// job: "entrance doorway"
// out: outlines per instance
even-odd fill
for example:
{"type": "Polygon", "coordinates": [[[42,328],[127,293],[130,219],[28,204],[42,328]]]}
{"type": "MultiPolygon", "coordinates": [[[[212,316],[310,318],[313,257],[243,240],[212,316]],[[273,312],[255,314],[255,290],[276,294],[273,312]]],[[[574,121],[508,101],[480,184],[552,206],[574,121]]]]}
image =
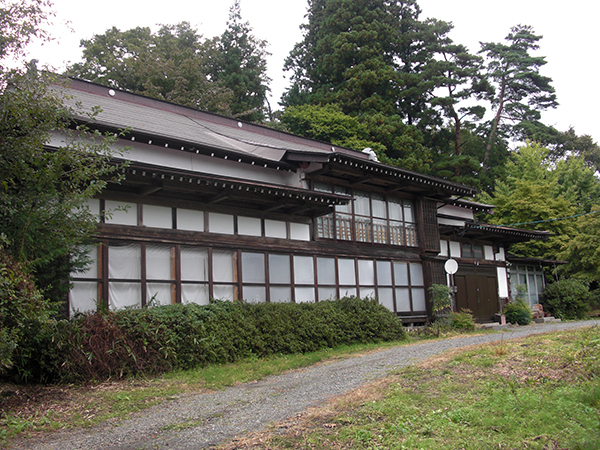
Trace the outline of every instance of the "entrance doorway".
{"type": "Polygon", "coordinates": [[[456,297],[456,303],[457,311],[463,309],[467,309],[471,310],[475,319],[480,322],[494,321],[494,315],[498,312],[500,307],[499,303],[497,275],[495,268],[467,267],[459,267],[458,271],[454,276],[455,284],[457,288],[456,297]]]}

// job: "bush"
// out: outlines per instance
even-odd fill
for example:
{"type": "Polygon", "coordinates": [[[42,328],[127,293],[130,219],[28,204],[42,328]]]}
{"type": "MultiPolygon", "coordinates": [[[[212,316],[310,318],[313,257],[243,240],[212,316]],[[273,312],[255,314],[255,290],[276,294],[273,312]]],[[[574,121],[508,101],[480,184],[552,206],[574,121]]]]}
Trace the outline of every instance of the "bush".
{"type": "MultiPolygon", "coordinates": [[[[42,337],[44,328],[49,320],[49,307],[35,286],[31,277],[5,250],[6,241],[0,235],[0,374],[5,373],[15,365],[21,369],[27,367],[30,359],[34,356],[35,350],[39,344],[38,340],[42,337]]],[[[27,371],[21,370],[23,377],[27,378],[27,371]]]]}
{"type": "Polygon", "coordinates": [[[467,309],[463,309],[459,312],[451,312],[450,317],[451,325],[453,329],[461,331],[470,331],[474,330],[475,326],[471,310],[467,309]]]}
{"type": "Polygon", "coordinates": [[[314,303],[271,303],[251,304],[240,302],[213,301],[208,305],[173,305],[81,315],[72,319],[53,322],[51,337],[46,333],[38,346],[36,357],[39,365],[28,368],[36,380],[74,381],[78,382],[144,374],[155,374],[177,369],[187,369],[212,363],[229,363],[254,355],[260,357],[278,354],[302,353],[345,344],[377,342],[405,339],[406,333],[401,321],[375,300],[363,300],[356,298],[344,298],[339,300],[314,303]]]}
{"type": "Polygon", "coordinates": [[[522,325],[527,325],[531,323],[533,316],[531,310],[529,306],[524,299],[518,298],[516,300],[507,304],[504,309],[504,314],[508,323],[522,325]]]}
{"type": "Polygon", "coordinates": [[[547,286],[540,298],[540,302],[543,306],[545,311],[555,317],[563,319],[583,319],[589,311],[592,296],[590,293],[588,284],[582,281],[575,279],[563,279],[547,286]]]}

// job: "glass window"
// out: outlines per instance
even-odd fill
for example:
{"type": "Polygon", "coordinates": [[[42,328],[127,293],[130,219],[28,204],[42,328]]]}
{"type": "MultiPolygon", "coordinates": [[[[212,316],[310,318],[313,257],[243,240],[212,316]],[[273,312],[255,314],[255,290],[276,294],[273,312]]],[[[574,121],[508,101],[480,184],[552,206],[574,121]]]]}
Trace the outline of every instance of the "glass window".
{"type": "MultiPolygon", "coordinates": [[[[294,280],[296,284],[314,284],[314,273],[313,258],[306,256],[294,256],[294,280]]],[[[314,299],[314,292],[313,294],[313,301],[314,299]]]]}
{"type": "Polygon", "coordinates": [[[98,283],[94,282],[74,281],[72,288],[69,294],[69,302],[71,313],[81,312],[82,313],[97,311],[98,287],[98,283]]]}
{"type": "MultiPolygon", "coordinates": [[[[359,282],[359,286],[374,286],[375,284],[374,261],[370,260],[358,260],[359,282]]],[[[363,295],[361,289],[361,297],[363,295]]]]}
{"type": "Polygon", "coordinates": [[[354,194],[354,211],[356,215],[367,216],[371,215],[370,203],[368,194],[363,192],[355,191],[354,194]]]}
{"type": "Polygon", "coordinates": [[[343,285],[356,285],[355,266],[353,259],[348,259],[338,258],[338,266],[339,282],[340,286],[343,285]]]}
{"type": "Polygon", "coordinates": [[[390,261],[377,261],[376,265],[377,271],[377,284],[381,286],[392,286],[392,266],[390,261]]]}
{"type": "Polygon", "coordinates": [[[384,306],[391,311],[394,312],[394,307],[393,288],[378,288],[378,295],[379,303],[384,306]]]}
{"type": "MultiPolygon", "coordinates": [[[[242,260],[242,281],[245,283],[265,283],[266,281],[265,275],[264,254],[260,253],[250,253],[242,252],[241,256],[242,260]]],[[[246,288],[244,292],[246,294],[246,288]]]]}
{"type": "Polygon", "coordinates": [[[262,224],[261,219],[257,218],[245,217],[240,216],[238,219],[238,234],[242,235],[255,236],[262,236],[262,224]]]}
{"type": "Polygon", "coordinates": [[[414,286],[423,286],[424,284],[423,276],[422,265],[417,263],[410,263],[410,267],[411,285],[414,286]]]}
{"type": "Polygon", "coordinates": [[[270,286],[270,302],[291,302],[292,298],[292,291],[290,286],[270,286]]]}
{"type": "MultiPolygon", "coordinates": [[[[193,247],[181,247],[181,279],[184,281],[208,281],[208,251],[205,249],[193,247]]],[[[194,301],[193,303],[198,303],[194,301]]]]}
{"type": "Polygon", "coordinates": [[[290,255],[269,254],[269,279],[270,283],[291,284],[290,255]]]}
{"type": "Polygon", "coordinates": [[[409,286],[408,273],[408,263],[400,262],[394,262],[393,267],[394,265],[394,280],[396,286],[409,286]]]}
{"type": "Polygon", "coordinates": [[[372,204],[373,213],[373,217],[382,218],[384,219],[387,218],[386,206],[386,202],[384,196],[377,194],[372,194],[371,198],[372,204]]]}
{"type": "Polygon", "coordinates": [[[182,299],[182,303],[185,304],[193,303],[201,305],[205,305],[209,304],[209,288],[207,284],[188,284],[186,283],[181,285],[182,299]]]}
{"type": "Polygon", "coordinates": [[[154,280],[169,280],[174,279],[174,265],[172,260],[173,250],[170,246],[147,245],[146,250],[146,278],[154,280]]]}
{"type": "Polygon", "coordinates": [[[318,284],[336,285],[335,262],[335,258],[331,258],[319,257],[317,260],[318,284]]]}
{"type": "Polygon", "coordinates": [[[403,200],[403,205],[404,221],[408,223],[414,223],[415,221],[413,215],[413,208],[412,201],[407,200],[403,200]]]}
{"type": "Polygon", "coordinates": [[[233,274],[237,274],[234,257],[234,252],[228,251],[215,250],[212,254],[213,264],[213,280],[216,282],[232,282],[236,281],[233,274]]]}
{"type": "Polygon", "coordinates": [[[402,200],[392,198],[388,200],[389,218],[394,220],[401,221],[403,220],[403,213],[402,200]]]}
{"type": "Polygon", "coordinates": [[[109,278],[114,279],[141,279],[141,246],[138,244],[129,244],[127,245],[110,245],[108,251],[109,249],[109,278]]]}

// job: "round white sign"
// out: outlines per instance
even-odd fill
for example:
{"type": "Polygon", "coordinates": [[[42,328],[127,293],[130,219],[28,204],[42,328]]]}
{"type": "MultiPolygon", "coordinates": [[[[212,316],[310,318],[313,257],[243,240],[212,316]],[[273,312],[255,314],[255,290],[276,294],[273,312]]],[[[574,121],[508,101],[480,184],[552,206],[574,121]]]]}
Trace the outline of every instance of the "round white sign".
{"type": "Polygon", "coordinates": [[[457,261],[453,259],[450,259],[446,261],[445,265],[445,269],[446,273],[450,274],[454,274],[456,273],[458,269],[458,265],[457,261]]]}

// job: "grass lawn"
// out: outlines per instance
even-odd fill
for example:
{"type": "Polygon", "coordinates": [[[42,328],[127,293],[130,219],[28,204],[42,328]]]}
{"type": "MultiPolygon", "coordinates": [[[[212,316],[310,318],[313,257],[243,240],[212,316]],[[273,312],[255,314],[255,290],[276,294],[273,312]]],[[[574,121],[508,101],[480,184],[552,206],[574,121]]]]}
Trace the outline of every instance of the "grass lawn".
{"type": "Polygon", "coordinates": [[[223,449],[246,448],[285,449],[460,449],[471,450],[492,449],[588,449],[600,450],[600,327],[533,336],[515,341],[506,341],[454,351],[401,370],[389,377],[339,398],[325,407],[311,411],[301,419],[278,425],[268,432],[222,446],[223,449]]]}

